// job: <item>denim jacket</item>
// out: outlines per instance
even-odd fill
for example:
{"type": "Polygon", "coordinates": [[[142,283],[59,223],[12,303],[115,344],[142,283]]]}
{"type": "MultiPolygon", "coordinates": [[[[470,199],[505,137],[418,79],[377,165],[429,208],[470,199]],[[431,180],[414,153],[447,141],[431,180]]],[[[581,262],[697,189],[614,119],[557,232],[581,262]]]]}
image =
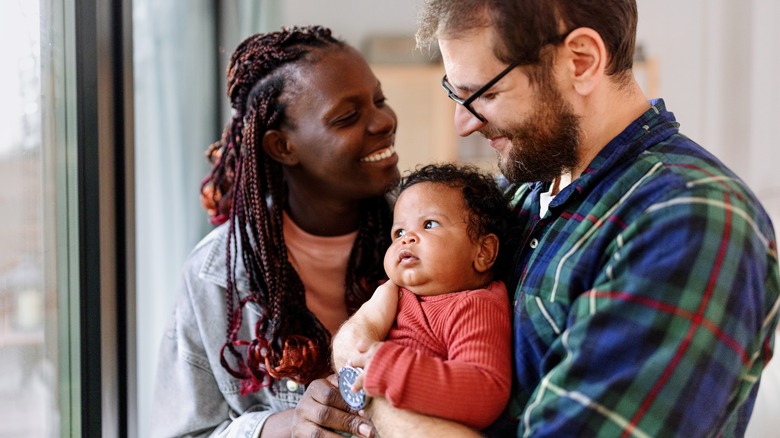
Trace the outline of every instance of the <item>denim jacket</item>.
{"type": "MultiPolygon", "coordinates": [[[[290,408],[294,408],[305,390],[304,386],[287,379],[275,380],[270,387],[245,396],[240,396],[240,381],[229,374],[220,364],[220,350],[226,339],[226,272],[225,255],[228,226],[222,225],[214,230],[193,249],[185,265],[178,297],[173,314],[161,343],[154,392],[152,431],[154,437],[196,436],[201,437],[258,437],[265,422],[271,414],[290,408]]],[[[251,339],[258,313],[250,302],[243,310],[243,324],[239,333],[239,339],[251,339]]],[[[236,257],[237,288],[242,294],[248,291],[248,279],[240,257],[236,257]]]]}

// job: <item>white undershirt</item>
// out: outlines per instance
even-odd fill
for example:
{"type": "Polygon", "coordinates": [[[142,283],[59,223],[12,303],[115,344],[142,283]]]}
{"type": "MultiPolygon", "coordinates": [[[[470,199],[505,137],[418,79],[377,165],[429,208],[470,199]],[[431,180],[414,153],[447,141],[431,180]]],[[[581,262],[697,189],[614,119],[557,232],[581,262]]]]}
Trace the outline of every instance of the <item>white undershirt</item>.
{"type": "Polygon", "coordinates": [[[565,173],[558,178],[557,178],[552,182],[548,191],[540,194],[540,218],[543,218],[549,210],[549,206],[550,204],[557,194],[571,183],[571,174],[565,173]],[[554,190],[556,194],[552,194],[554,190]]]}
{"type": "Polygon", "coordinates": [[[543,218],[547,213],[549,209],[550,204],[555,197],[550,191],[540,194],[540,218],[543,218]]]}

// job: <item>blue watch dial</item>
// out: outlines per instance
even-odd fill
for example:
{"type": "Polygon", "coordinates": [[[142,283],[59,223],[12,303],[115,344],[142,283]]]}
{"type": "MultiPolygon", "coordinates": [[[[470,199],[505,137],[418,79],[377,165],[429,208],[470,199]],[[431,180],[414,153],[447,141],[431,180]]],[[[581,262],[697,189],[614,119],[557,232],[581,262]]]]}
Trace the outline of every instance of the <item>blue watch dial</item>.
{"type": "Polygon", "coordinates": [[[367,398],[364,390],[362,389],[357,392],[353,393],[351,389],[352,385],[363,370],[358,367],[344,366],[339,372],[338,378],[339,390],[342,397],[350,407],[356,410],[359,410],[366,406],[367,398]]]}

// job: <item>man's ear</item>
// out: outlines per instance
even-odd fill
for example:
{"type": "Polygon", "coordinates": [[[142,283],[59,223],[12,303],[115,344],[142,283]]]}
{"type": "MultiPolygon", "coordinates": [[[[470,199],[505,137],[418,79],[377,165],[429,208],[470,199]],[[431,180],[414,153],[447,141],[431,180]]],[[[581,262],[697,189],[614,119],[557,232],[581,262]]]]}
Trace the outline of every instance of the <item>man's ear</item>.
{"type": "Polygon", "coordinates": [[[295,149],[288,140],[288,139],[285,133],[276,129],[269,129],[263,136],[262,143],[263,151],[273,159],[284,165],[291,166],[298,163],[298,158],[295,153],[295,149]]]}
{"type": "Polygon", "coordinates": [[[599,33],[590,28],[581,27],[574,30],[568,35],[564,42],[563,55],[574,89],[579,95],[584,96],[590,95],[604,77],[607,61],[607,53],[605,45],[599,33]]]}
{"type": "Polygon", "coordinates": [[[476,271],[480,273],[487,272],[495,263],[498,255],[499,245],[499,240],[497,236],[491,233],[480,238],[480,247],[473,264],[476,271]]]}

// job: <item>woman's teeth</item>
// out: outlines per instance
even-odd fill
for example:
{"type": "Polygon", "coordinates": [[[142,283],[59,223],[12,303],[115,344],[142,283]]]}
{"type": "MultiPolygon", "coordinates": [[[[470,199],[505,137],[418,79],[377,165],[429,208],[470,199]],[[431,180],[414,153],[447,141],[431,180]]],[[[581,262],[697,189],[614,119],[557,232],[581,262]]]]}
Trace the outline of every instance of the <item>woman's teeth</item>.
{"type": "Polygon", "coordinates": [[[394,146],[391,146],[380,150],[368,156],[361,159],[360,162],[374,162],[382,160],[391,157],[395,152],[394,146]]]}

